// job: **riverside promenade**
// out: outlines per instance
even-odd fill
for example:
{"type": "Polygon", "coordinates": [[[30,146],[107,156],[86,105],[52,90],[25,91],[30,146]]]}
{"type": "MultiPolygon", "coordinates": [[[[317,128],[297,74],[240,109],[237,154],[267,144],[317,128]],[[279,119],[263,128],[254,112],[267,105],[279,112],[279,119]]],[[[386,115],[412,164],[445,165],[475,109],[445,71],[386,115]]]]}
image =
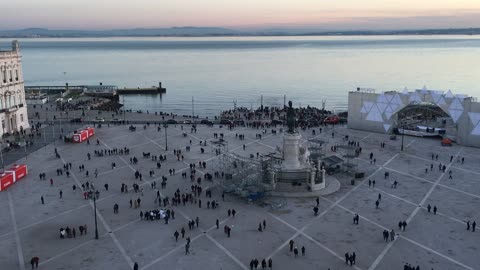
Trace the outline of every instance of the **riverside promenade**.
{"type": "MultiPolygon", "coordinates": [[[[332,154],[329,147],[343,143],[344,135],[360,143],[362,154],[353,162],[365,172],[365,177],[352,186],[350,176],[338,175],[341,185],[340,191],[319,198],[319,214],[314,217],[315,198],[280,198],[287,203],[281,208],[268,207],[268,203],[279,198],[267,199],[262,207],[228,194],[222,200],[222,190],[216,181],[201,181],[203,192],[194,204],[158,206],[157,188],[162,198],[172,198],[177,189],[183,194],[191,192],[192,181],[181,176],[185,172],[190,175],[190,163],[197,163],[196,176],[202,177],[206,173],[214,173],[217,156],[210,145],[215,133],[224,133],[230,152],[245,156],[272,153],[282,140],[282,133],[272,134],[269,128],[260,140],[256,137],[262,130],[244,127],[233,128],[198,126],[196,133],[191,133],[189,125],[168,126],[168,151],[165,150],[165,132],[152,125],[143,130],[143,125],[137,125],[137,131],[131,132],[126,125],[97,128],[89,144],[50,143],[19,160],[29,165],[29,175],[0,194],[0,263],[2,270],[30,269],[30,258],[39,256],[39,269],[133,269],[135,261],[141,270],[154,269],[250,269],[250,262],[255,258],[259,261],[272,259],[273,269],[402,269],[406,263],[425,269],[479,269],[480,232],[467,229],[466,220],[480,222],[480,149],[459,146],[441,147],[439,140],[405,137],[405,152],[400,152],[401,140],[391,141],[387,135],[350,130],[343,127],[325,128],[314,136],[328,141],[327,153],[332,154]],[[157,209],[175,210],[175,218],[168,222],[140,220],[140,213],[157,209]],[[95,240],[94,201],[84,199],[82,187],[88,180],[100,193],[96,202],[99,239],[95,240]],[[94,156],[94,150],[125,148],[131,149],[129,155],[94,156]],[[60,239],[59,229],[77,227],[77,237],[60,239]],[[142,157],[145,152],[167,156],[158,169],[155,161],[142,157]],[[298,249],[305,247],[305,255],[296,257],[288,248],[291,240],[298,249]],[[345,253],[356,254],[355,264],[351,267],[345,263],[345,253]],[[72,163],[69,176],[56,174],[67,163],[72,163]],[[382,231],[395,231],[394,241],[383,239],[382,231]],[[175,242],[174,232],[183,227],[187,232],[175,242]],[[218,200],[218,209],[207,209],[206,202],[218,200]],[[181,149],[185,159],[178,161],[173,149],[181,149]],[[78,230],[80,225],[87,225],[88,234],[80,236],[78,230]],[[197,217],[200,223],[190,230],[187,223],[197,217]],[[138,208],[130,207],[130,199],[142,201],[138,208]],[[405,232],[398,228],[398,221],[407,221],[405,232]],[[267,227],[261,232],[256,228],[264,219],[267,227]],[[189,255],[185,254],[186,237],[190,238],[189,255]],[[162,176],[167,177],[165,189],[160,188],[162,176]],[[230,238],[224,232],[224,225],[232,229],[230,238]],[[121,192],[122,182],[129,187],[128,193],[121,192]],[[354,213],[360,216],[358,225],[353,224],[354,213]],[[143,174],[143,180],[135,179],[136,170],[143,174]],[[437,207],[436,214],[427,210],[428,205],[437,207]],[[208,142],[202,154],[200,140],[208,142]],[[132,184],[139,184],[139,192],[133,192],[132,184]],[[234,134],[245,134],[245,140],[239,140],[234,134]],[[46,173],[46,180],[39,180],[39,173],[46,173]],[[211,190],[212,198],[205,197],[205,190],[211,190]],[[228,209],[235,209],[236,216],[228,215],[228,209]],[[440,164],[447,166],[445,172],[438,170],[440,164]],[[205,168],[198,167],[198,161],[207,163],[205,168]],[[115,203],[119,206],[118,214],[113,213],[115,203]],[[129,161],[132,157],[139,159],[135,165],[129,161]],[[375,187],[369,186],[369,180],[375,180],[375,187]],[[55,147],[62,158],[55,158],[55,147]],[[370,160],[370,152],[375,158],[375,165],[370,160]],[[85,165],[85,170],[79,171],[79,165],[85,165]],[[398,183],[396,188],[391,187],[394,180],[398,183]],[[379,207],[374,206],[381,195],[379,207]],[[175,175],[170,175],[170,169],[175,169],[175,175]],[[385,172],[389,172],[389,179],[385,179],[385,172]],[[155,182],[157,190],[150,186],[155,182]],[[199,208],[198,200],[204,201],[199,208]],[[215,224],[218,218],[219,230],[215,224]]],[[[304,138],[313,138],[312,131],[301,131],[304,138]]]]}

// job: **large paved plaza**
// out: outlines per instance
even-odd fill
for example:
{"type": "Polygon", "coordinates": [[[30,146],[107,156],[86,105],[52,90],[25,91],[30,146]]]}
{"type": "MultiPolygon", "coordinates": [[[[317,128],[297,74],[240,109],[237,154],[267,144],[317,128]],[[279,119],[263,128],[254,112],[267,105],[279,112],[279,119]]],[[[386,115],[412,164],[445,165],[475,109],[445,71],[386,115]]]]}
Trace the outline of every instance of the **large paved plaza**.
{"type": "MultiPolygon", "coordinates": [[[[221,205],[216,209],[207,209],[205,191],[201,196],[204,205],[166,206],[177,214],[169,222],[140,220],[139,211],[161,209],[155,201],[156,191],[150,187],[154,180],[159,188],[161,176],[168,177],[166,189],[160,189],[161,195],[171,197],[175,191],[190,192],[191,181],[182,177],[182,172],[189,172],[189,164],[206,161],[206,169],[197,169],[197,173],[213,173],[217,157],[210,146],[205,147],[205,153],[201,154],[199,141],[213,140],[213,133],[224,133],[228,144],[228,150],[247,157],[251,154],[272,152],[282,142],[282,134],[267,134],[259,141],[255,136],[260,130],[242,127],[231,130],[225,128],[200,126],[197,133],[191,134],[189,127],[184,127],[188,137],[182,136],[181,125],[168,127],[168,151],[165,151],[165,133],[152,126],[145,130],[139,125],[136,132],[130,132],[127,126],[99,127],[90,145],[57,143],[56,147],[62,158],[55,158],[53,144],[28,155],[29,176],[0,194],[0,270],[30,269],[30,260],[34,255],[40,258],[39,269],[132,269],[134,261],[139,263],[139,269],[249,269],[252,258],[272,260],[274,269],[403,269],[405,262],[424,269],[480,269],[480,232],[467,231],[465,220],[480,222],[480,149],[459,146],[441,147],[438,140],[404,137],[405,152],[400,152],[401,140],[391,141],[389,136],[351,130],[341,127],[329,128],[317,137],[327,140],[330,145],[345,144],[342,138],[348,134],[350,140],[358,140],[364,151],[354,162],[365,173],[365,177],[352,186],[348,176],[338,176],[342,186],[338,192],[320,197],[319,215],[314,217],[315,198],[280,198],[287,203],[282,208],[263,207],[228,194],[221,200],[222,189],[215,182],[203,181],[201,186],[212,190],[213,196],[221,205]],[[81,185],[88,181],[102,191],[97,202],[99,240],[94,239],[93,201],[84,200],[81,185]],[[88,235],[60,240],[59,229],[68,226],[77,228],[84,223],[88,226],[88,235]],[[86,158],[96,150],[129,147],[131,154],[86,158]],[[185,255],[185,239],[180,238],[176,243],[173,233],[183,227],[186,229],[186,237],[191,237],[190,254],[185,255]],[[142,156],[143,152],[168,155],[160,170],[156,168],[156,162],[142,156]],[[288,250],[291,239],[300,250],[303,245],[306,250],[305,256],[296,257],[288,250]],[[72,162],[71,176],[57,176],[56,170],[72,162]],[[345,264],[345,252],[356,252],[356,264],[352,267],[345,264]],[[394,229],[397,234],[394,241],[383,241],[382,232],[394,229]],[[190,231],[186,222],[199,217],[199,228],[190,231]],[[185,159],[178,162],[173,154],[173,149],[182,149],[185,159]],[[141,198],[141,208],[130,208],[129,200],[141,198]],[[265,219],[267,227],[262,233],[257,230],[258,224],[265,219]],[[403,233],[398,227],[398,221],[406,221],[408,225],[403,233]],[[91,174],[88,178],[78,168],[82,163],[91,174]],[[231,237],[227,237],[223,230],[225,224],[232,228],[231,237]],[[138,169],[143,175],[143,181],[135,180],[134,173],[138,169]],[[144,192],[134,193],[131,187],[136,182],[144,192]],[[120,189],[122,182],[130,187],[129,193],[122,193],[120,189]],[[437,206],[438,213],[427,212],[427,205],[437,206]],[[360,215],[359,225],[354,225],[352,220],[355,213],[360,215]],[[236,217],[227,216],[227,209],[236,209],[236,217]],[[446,173],[439,172],[438,163],[446,165],[446,173]],[[119,204],[119,214],[112,213],[114,203],[119,204]],[[372,151],[376,160],[375,164],[370,164],[369,155],[372,151]],[[140,160],[137,164],[131,164],[129,159],[134,156],[140,160]],[[239,141],[234,134],[245,134],[245,140],[239,141]],[[190,152],[184,151],[191,139],[193,144],[190,152]],[[46,173],[46,181],[39,180],[39,173],[46,173]],[[381,197],[379,208],[374,207],[380,193],[381,197]],[[431,160],[432,152],[439,155],[438,160],[431,160]],[[168,169],[176,169],[176,174],[170,177],[168,169]],[[391,188],[391,182],[397,180],[398,188],[391,188]],[[375,187],[369,187],[368,180],[375,180],[375,187]],[[384,180],[384,172],[390,172],[390,179],[384,180]],[[220,229],[216,229],[215,220],[220,220],[220,229]],[[111,162],[117,163],[116,169],[111,169],[111,162]],[[110,186],[107,192],[103,187],[107,182],[110,186]],[[155,170],[155,175],[150,177],[148,171],[155,170]],[[386,148],[380,148],[381,142],[386,142],[386,148]],[[92,174],[98,168],[98,179],[92,174]],[[40,196],[44,196],[45,204],[41,204],[40,196]],[[95,142],[98,137],[101,143],[98,147],[95,142]],[[448,178],[451,169],[453,179],[448,178]]],[[[310,130],[302,131],[305,139],[313,137],[310,130]]]]}

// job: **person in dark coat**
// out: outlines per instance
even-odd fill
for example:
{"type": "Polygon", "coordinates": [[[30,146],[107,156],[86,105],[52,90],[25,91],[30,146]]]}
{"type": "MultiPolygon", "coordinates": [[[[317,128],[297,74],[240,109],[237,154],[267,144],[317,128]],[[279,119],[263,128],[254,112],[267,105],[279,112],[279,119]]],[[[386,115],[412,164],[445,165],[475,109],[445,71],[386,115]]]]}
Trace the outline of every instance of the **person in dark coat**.
{"type": "Polygon", "coordinates": [[[38,268],[39,261],[39,257],[35,256],[36,257],[32,257],[30,262],[32,266],[32,269],[37,268],[38,268]]]}

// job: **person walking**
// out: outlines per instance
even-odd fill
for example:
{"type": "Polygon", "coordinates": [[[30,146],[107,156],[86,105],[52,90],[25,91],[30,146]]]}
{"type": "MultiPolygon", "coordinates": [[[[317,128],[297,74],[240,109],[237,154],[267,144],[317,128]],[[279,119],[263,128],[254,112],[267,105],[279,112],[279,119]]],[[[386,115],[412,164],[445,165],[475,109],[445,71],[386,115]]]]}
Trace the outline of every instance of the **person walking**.
{"type": "Polygon", "coordinates": [[[174,233],[174,235],[176,242],[178,242],[179,232],[176,230],[174,233]]]}
{"type": "Polygon", "coordinates": [[[294,241],[292,240],[289,241],[290,252],[294,251],[293,250],[294,241]]]}
{"type": "Polygon", "coordinates": [[[268,265],[269,269],[272,269],[273,267],[273,262],[271,258],[268,260],[268,265]]]}
{"type": "Polygon", "coordinates": [[[435,207],[434,205],[433,211],[436,216],[437,209],[436,205],[435,207]]]}
{"type": "Polygon", "coordinates": [[[36,257],[32,257],[30,262],[32,267],[32,269],[37,268],[38,268],[39,261],[39,257],[35,256],[36,257]]]}
{"type": "Polygon", "coordinates": [[[472,224],[472,232],[475,232],[476,225],[476,221],[475,220],[472,224]]]}
{"type": "Polygon", "coordinates": [[[301,249],[302,255],[303,256],[305,256],[306,250],[304,246],[303,245],[301,249]]]}
{"type": "Polygon", "coordinates": [[[41,204],[44,204],[44,198],[42,194],[41,199],[41,204]]]}
{"type": "Polygon", "coordinates": [[[138,264],[139,263],[135,262],[133,268],[133,270],[138,270],[139,268],[138,264]]]}

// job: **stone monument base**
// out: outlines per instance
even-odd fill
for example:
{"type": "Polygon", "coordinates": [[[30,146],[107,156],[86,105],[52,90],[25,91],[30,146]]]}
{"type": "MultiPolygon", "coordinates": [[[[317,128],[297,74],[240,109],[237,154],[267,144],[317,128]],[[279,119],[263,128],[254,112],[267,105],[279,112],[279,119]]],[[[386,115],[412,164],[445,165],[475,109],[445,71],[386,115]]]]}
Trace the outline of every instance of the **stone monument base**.
{"type": "Polygon", "coordinates": [[[283,158],[284,160],[282,164],[282,171],[292,171],[297,170],[302,168],[299,158],[299,148],[301,137],[300,133],[285,133],[283,140],[283,158]]]}

